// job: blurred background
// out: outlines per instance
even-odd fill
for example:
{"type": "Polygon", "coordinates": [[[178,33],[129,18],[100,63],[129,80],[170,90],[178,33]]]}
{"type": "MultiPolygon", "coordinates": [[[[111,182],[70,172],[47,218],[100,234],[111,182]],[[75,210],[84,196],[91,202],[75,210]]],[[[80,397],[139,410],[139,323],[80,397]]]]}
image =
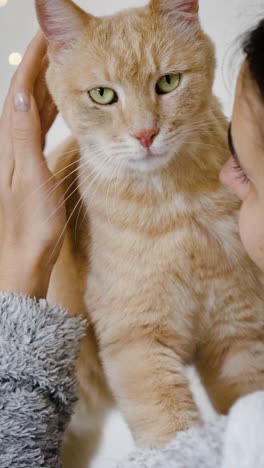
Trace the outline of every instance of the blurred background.
{"type": "MultiPolygon", "coordinates": [[[[258,18],[264,15],[264,0],[200,0],[200,18],[205,31],[211,36],[216,46],[217,60],[218,64],[215,85],[215,92],[222,102],[226,115],[230,116],[232,106],[234,85],[240,58],[238,52],[242,34],[250,27],[255,24],[258,18]]],[[[34,8],[34,0],[0,0],[0,112],[7,92],[10,79],[21,59],[28,43],[38,28],[34,8]]],[[[113,413],[110,417],[106,427],[101,450],[92,468],[114,468],[117,460],[123,457],[133,446],[132,439],[124,422],[118,413],[113,413]]],[[[123,8],[139,6],[147,3],[142,0],[76,0],[77,4],[86,10],[96,15],[106,15],[123,8]]],[[[51,132],[48,141],[48,150],[62,140],[69,131],[59,116],[51,132]]],[[[195,382],[193,388],[197,388],[195,382]]]]}

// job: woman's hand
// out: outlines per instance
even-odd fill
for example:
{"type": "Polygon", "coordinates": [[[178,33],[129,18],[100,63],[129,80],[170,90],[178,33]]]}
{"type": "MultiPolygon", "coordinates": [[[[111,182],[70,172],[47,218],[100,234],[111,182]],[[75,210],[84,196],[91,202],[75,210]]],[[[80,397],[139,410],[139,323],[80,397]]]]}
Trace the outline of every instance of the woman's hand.
{"type": "Polygon", "coordinates": [[[24,293],[38,298],[46,297],[51,271],[58,257],[63,242],[63,230],[66,220],[63,194],[57,181],[48,168],[42,150],[44,145],[46,134],[53,122],[57,113],[56,108],[49,94],[45,83],[44,76],[47,67],[46,42],[42,34],[38,33],[29,46],[21,64],[12,80],[11,84],[0,121],[0,277],[0,291],[24,293]]]}

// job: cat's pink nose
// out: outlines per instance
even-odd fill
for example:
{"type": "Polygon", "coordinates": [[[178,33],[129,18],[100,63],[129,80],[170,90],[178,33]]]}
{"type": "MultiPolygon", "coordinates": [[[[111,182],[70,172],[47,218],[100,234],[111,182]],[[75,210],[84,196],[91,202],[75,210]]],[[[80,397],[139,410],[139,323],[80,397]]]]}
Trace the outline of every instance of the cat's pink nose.
{"type": "Polygon", "coordinates": [[[133,136],[140,141],[141,145],[148,149],[151,147],[155,138],[159,132],[159,130],[158,129],[153,127],[154,128],[146,129],[142,129],[133,133],[132,136],[133,136]]]}

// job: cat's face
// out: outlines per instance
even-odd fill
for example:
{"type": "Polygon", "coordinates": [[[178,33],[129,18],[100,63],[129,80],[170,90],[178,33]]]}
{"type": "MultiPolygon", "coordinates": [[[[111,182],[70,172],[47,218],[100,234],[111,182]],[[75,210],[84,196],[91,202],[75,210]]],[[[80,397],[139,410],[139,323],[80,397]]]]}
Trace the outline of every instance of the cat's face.
{"type": "Polygon", "coordinates": [[[45,1],[45,12],[40,0],[38,3],[42,27],[49,39],[51,64],[48,74],[48,81],[50,89],[62,114],[78,140],[85,156],[85,148],[89,147],[89,157],[94,166],[99,165],[112,172],[120,167],[144,171],[151,171],[167,164],[193,133],[199,129],[204,118],[211,95],[214,66],[214,58],[212,44],[199,28],[198,18],[194,10],[198,3],[191,0],[180,1],[176,0],[153,0],[148,7],[126,11],[110,17],[94,18],[76,8],[69,0],[57,0],[56,11],[49,1],[45,1]],[[185,9],[186,17],[179,14],[179,2],[185,9]]]}

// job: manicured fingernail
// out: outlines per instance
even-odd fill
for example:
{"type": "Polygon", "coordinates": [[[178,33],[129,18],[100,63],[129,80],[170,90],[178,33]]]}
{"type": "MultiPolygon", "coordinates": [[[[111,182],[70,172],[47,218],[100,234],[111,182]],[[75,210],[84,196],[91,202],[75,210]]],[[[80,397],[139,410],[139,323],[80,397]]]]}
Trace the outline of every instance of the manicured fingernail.
{"type": "Polygon", "coordinates": [[[31,102],[29,93],[28,93],[24,91],[20,91],[15,94],[14,101],[15,110],[17,111],[24,112],[28,112],[30,109],[31,102]]]}

